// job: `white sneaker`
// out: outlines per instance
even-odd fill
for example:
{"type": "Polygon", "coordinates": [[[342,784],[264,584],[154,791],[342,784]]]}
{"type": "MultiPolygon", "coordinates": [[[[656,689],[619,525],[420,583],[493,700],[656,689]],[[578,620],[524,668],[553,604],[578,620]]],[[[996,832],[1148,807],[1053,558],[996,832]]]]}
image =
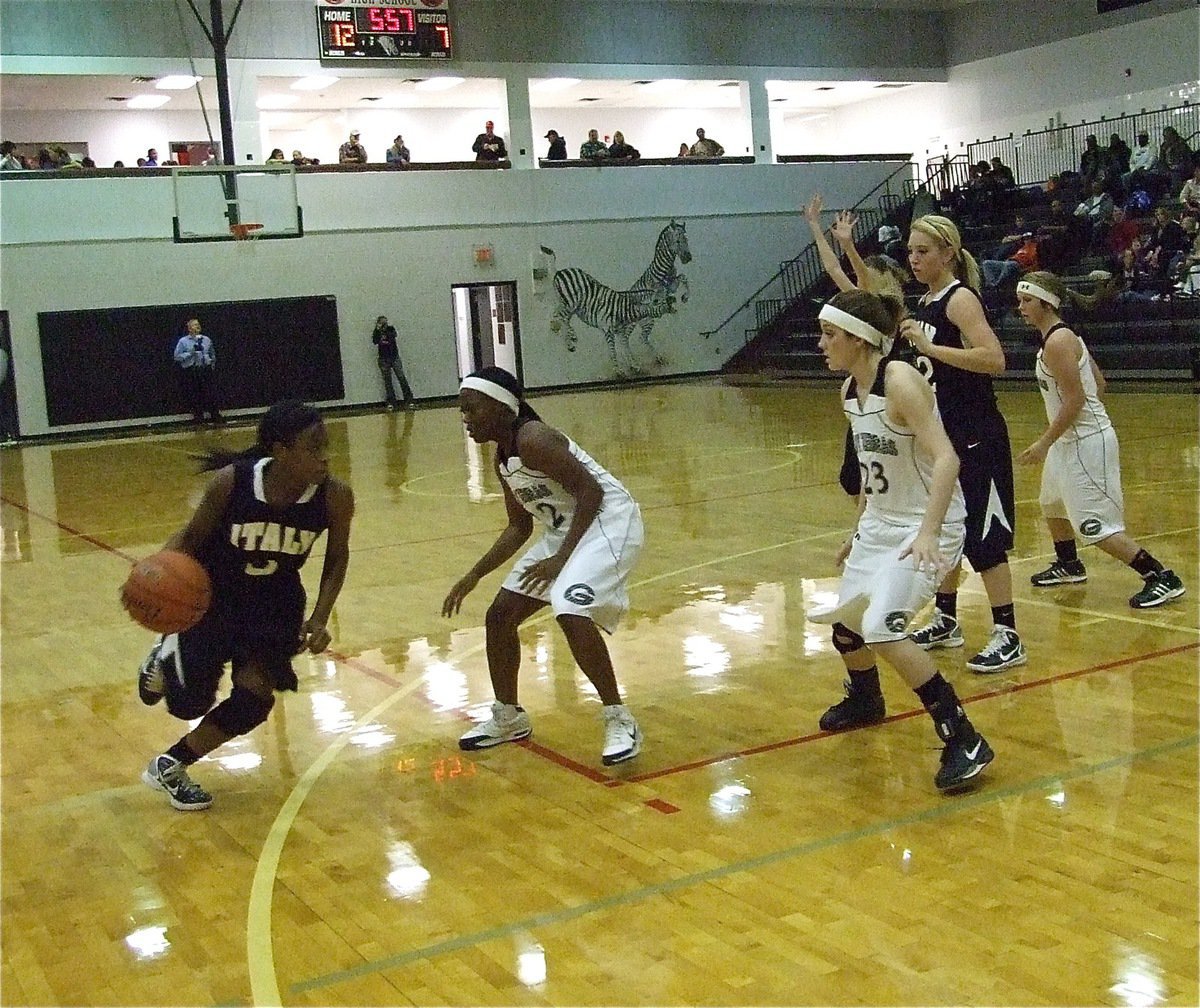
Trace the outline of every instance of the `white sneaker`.
{"type": "Polygon", "coordinates": [[[640,752],[642,734],[639,725],[624,705],[605,705],[603,709],[605,728],[605,741],[602,753],[602,761],[604,765],[609,766],[632,759],[640,752]]]}
{"type": "Polygon", "coordinates": [[[473,751],[527,738],[533,733],[528,713],[518,706],[492,702],[492,716],[488,721],[478,724],[461,736],[459,742],[460,750],[473,751]]]}

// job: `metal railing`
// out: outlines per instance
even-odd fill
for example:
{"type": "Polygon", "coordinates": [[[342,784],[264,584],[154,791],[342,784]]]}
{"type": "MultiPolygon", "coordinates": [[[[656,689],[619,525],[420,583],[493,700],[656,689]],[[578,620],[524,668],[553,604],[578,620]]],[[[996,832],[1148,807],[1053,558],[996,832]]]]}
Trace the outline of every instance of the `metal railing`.
{"type": "MultiPolygon", "coordinates": [[[[780,264],[780,269],[715,328],[702,334],[706,340],[716,337],[732,325],[741,333],[741,345],[735,353],[741,351],[755,338],[763,334],[790,310],[792,306],[826,276],[815,242],[811,242],[796,257],[780,264]]],[[[875,187],[863,196],[851,209],[856,215],[855,238],[873,234],[889,216],[899,210],[905,200],[910,199],[919,185],[915,178],[916,165],[908,163],[899,166],[875,187]]]]}
{"type": "MultiPolygon", "coordinates": [[[[1088,135],[1095,135],[1101,149],[1107,147],[1113,134],[1120,136],[1131,149],[1135,149],[1137,133],[1147,132],[1156,149],[1160,146],[1163,127],[1172,126],[1191,146],[1200,130],[1200,105],[1185,103],[1177,107],[1088,121],[1040,131],[1027,131],[1024,135],[978,140],[968,145],[966,155],[959,155],[950,161],[954,165],[955,185],[963,184],[970,165],[997,157],[1010,167],[1018,186],[1039,184],[1064,171],[1078,171],[1088,135]],[[958,178],[960,158],[962,162],[962,179],[958,178]]],[[[926,177],[933,189],[932,170],[943,163],[943,159],[935,159],[926,165],[926,177]]]]}

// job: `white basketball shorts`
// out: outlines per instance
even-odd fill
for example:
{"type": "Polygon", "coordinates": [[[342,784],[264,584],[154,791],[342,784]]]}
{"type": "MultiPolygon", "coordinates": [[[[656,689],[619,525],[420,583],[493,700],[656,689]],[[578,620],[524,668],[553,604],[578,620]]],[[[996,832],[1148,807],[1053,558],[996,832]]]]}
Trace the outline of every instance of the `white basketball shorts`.
{"type": "Polygon", "coordinates": [[[1109,429],[1078,439],[1061,438],[1050,447],[1043,465],[1040,502],[1044,516],[1069,520],[1081,540],[1093,544],[1125,529],[1118,446],[1115,430],[1109,429]]]}

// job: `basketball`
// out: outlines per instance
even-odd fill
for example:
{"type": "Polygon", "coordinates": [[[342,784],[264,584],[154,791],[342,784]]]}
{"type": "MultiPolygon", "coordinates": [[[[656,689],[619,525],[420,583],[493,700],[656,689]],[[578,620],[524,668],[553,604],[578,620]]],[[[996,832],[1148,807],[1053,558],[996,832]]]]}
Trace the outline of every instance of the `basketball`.
{"type": "Polygon", "coordinates": [[[207,572],[193,557],[178,551],[164,550],[134,564],[121,590],[122,604],[133,620],[147,629],[164,634],[181,632],[195,625],[203,617],[210,603],[211,587],[207,572]]]}

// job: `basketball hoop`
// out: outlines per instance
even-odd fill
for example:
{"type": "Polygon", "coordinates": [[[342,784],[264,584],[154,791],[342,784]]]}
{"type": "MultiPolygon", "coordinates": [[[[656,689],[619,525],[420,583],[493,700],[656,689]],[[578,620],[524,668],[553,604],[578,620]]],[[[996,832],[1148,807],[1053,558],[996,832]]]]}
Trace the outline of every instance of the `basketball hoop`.
{"type": "Polygon", "coordinates": [[[229,230],[235,241],[244,241],[253,240],[259,236],[255,233],[264,227],[263,223],[246,222],[244,223],[230,223],[229,230]]]}

